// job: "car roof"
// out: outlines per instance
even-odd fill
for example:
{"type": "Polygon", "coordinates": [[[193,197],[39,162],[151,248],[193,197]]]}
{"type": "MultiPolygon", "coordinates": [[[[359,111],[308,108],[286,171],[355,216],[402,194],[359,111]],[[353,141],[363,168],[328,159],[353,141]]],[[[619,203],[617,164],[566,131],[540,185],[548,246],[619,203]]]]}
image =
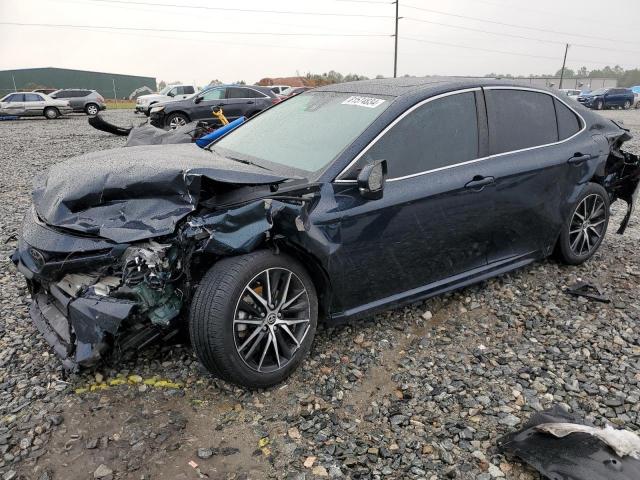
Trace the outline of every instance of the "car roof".
{"type": "Polygon", "coordinates": [[[505,80],[494,78],[446,77],[402,77],[398,78],[379,79],[349,82],[324,86],[315,88],[313,92],[331,92],[361,94],[384,95],[394,97],[400,97],[419,93],[427,95],[430,91],[437,92],[458,90],[468,88],[495,86],[508,86],[550,91],[548,88],[532,85],[526,82],[520,82],[512,80],[505,80]]]}

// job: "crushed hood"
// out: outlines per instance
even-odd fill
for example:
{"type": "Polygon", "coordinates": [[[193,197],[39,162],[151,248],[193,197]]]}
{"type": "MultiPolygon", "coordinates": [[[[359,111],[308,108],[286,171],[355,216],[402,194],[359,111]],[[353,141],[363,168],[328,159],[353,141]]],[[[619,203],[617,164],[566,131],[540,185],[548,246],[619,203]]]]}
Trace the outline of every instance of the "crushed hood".
{"type": "Polygon", "coordinates": [[[231,160],[212,152],[203,150],[192,144],[135,147],[90,153],[56,164],[35,180],[33,195],[34,206],[40,219],[50,225],[109,239],[119,243],[126,243],[173,233],[179,221],[195,210],[203,194],[204,184],[209,189],[208,195],[215,194],[216,187],[225,190],[236,187],[275,184],[289,179],[262,168],[231,160]]]}

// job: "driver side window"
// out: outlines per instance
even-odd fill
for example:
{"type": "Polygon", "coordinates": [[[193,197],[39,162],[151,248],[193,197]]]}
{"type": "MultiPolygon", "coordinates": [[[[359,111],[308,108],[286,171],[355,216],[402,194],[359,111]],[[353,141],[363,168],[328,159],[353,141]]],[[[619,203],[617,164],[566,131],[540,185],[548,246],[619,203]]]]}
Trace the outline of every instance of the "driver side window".
{"type": "Polygon", "coordinates": [[[423,104],[404,116],[388,131],[369,148],[344,178],[354,180],[363,166],[377,160],[387,160],[388,179],[400,178],[461,163],[478,158],[479,154],[479,139],[475,92],[465,92],[446,96],[423,104]]]}
{"type": "Polygon", "coordinates": [[[214,89],[207,92],[202,96],[203,101],[210,101],[224,99],[225,97],[225,89],[223,88],[217,88],[219,89],[214,89]]]}

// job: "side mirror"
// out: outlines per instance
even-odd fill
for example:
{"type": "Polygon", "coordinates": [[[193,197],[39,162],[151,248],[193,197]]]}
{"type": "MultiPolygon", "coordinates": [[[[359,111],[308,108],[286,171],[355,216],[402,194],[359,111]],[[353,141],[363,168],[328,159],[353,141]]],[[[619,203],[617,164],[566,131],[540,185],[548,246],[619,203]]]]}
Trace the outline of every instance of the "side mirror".
{"type": "Polygon", "coordinates": [[[196,96],[194,100],[194,103],[197,104],[201,103],[203,99],[203,97],[201,96],[196,96]]]}
{"type": "Polygon", "coordinates": [[[378,199],[382,198],[387,172],[387,164],[386,160],[378,160],[364,166],[357,177],[357,181],[360,194],[367,199],[378,199]]]}

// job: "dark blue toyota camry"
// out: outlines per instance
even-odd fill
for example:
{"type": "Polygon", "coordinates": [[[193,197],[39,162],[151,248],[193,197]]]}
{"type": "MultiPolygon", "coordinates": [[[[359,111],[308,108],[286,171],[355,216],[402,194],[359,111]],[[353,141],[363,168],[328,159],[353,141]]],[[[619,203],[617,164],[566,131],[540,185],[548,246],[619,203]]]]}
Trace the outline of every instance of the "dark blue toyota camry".
{"type": "Polygon", "coordinates": [[[273,106],[203,150],[192,144],[144,146],[90,153],[55,165],[37,180],[14,262],[26,279],[33,297],[31,318],[68,368],[87,367],[163,339],[182,329],[188,330],[197,357],[213,374],[246,387],[266,387],[282,381],[300,365],[310,348],[319,321],[338,322],[415,301],[498,275],[554,254],[559,261],[575,265],[588,260],[600,246],[607,230],[610,204],[620,198],[629,205],[619,233],[627,226],[640,177],[640,159],[620,148],[631,137],[623,127],[588,110],[558,92],[499,81],[404,78],[347,83],[315,89],[273,106]]]}

